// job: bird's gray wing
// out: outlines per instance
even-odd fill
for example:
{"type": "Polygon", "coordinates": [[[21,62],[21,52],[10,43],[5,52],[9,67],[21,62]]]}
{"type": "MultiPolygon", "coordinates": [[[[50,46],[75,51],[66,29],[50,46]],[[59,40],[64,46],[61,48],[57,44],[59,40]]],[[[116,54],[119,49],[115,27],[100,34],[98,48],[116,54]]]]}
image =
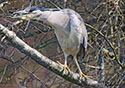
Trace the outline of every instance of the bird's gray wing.
{"type": "Polygon", "coordinates": [[[83,62],[83,60],[85,57],[87,49],[87,45],[88,41],[87,43],[88,37],[86,28],[83,21],[81,24],[82,30],[82,34],[80,44],[80,49],[77,56],[78,56],[79,59],[80,57],[80,61],[83,62]]]}
{"type": "Polygon", "coordinates": [[[88,38],[87,31],[85,26],[83,22],[81,25],[82,25],[82,31],[83,29],[82,34],[80,44],[80,49],[77,55],[78,57],[79,59],[80,57],[80,61],[83,62],[83,60],[85,57],[87,49],[87,45],[88,41],[87,43],[88,38]]]}
{"type": "Polygon", "coordinates": [[[76,27],[77,32],[79,32],[81,36],[80,37],[80,47],[79,51],[77,55],[77,57],[83,60],[85,56],[85,54],[87,47],[87,39],[88,41],[87,31],[83,20],[81,16],[76,12],[70,9],[63,9],[64,12],[68,15],[70,15],[68,16],[73,18],[70,18],[70,28],[72,28],[76,27]],[[76,15],[74,17],[71,15],[76,15]]]}
{"type": "Polygon", "coordinates": [[[79,58],[83,61],[84,58],[86,53],[87,47],[87,43],[88,37],[86,28],[83,20],[81,16],[76,12],[72,10],[70,10],[69,13],[69,15],[75,14],[76,17],[77,15],[78,20],[76,20],[80,22],[76,23],[76,24],[79,28],[77,30],[80,34],[81,35],[80,40],[80,48],[78,53],[77,56],[79,58]],[[79,23],[79,24],[78,25],[78,23],[79,23]]]}

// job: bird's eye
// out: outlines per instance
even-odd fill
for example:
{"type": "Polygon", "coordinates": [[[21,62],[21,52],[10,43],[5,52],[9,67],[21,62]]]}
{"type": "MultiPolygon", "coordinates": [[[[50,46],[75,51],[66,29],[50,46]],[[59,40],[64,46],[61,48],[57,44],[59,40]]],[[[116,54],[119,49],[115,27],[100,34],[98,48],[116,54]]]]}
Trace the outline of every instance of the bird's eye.
{"type": "Polygon", "coordinates": [[[34,10],[35,9],[30,9],[29,12],[33,12],[34,10]]]}

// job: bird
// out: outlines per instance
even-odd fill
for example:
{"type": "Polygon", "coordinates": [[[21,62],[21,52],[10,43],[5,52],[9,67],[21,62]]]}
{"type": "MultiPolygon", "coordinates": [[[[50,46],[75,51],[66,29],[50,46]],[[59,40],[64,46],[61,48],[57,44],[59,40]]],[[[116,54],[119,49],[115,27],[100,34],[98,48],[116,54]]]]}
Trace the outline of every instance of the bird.
{"type": "Polygon", "coordinates": [[[28,7],[23,10],[18,11],[14,12],[14,17],[16,18],[20,18],[26,20],[36,20],[41,21],[51,26],[54,30],[54,32],[61,47],[62,51],[63,51],[65,60],[64,65],[62,64],[58,61],[56,62],[60,65],[63,66],[63,73],[67,69],[70,74],[71,72],[69,68],[68,69],[67,62],[68,56],[72,56],[75,62],[77,67],[80,75],[80,79],[82,77],[86,78],[84,79],[92,78],[92,76],[88,76],[84,74],[83,73],[78,62],[78,58],[80,57],[80,58],[84,59],[87,49],[87,44],[88,36],[84,21],[83,20],[81,16],[75,11],[69,8],[60,9],[52,8],[39,8],[35,6],[30,6],[32,7],[28,7]]]}

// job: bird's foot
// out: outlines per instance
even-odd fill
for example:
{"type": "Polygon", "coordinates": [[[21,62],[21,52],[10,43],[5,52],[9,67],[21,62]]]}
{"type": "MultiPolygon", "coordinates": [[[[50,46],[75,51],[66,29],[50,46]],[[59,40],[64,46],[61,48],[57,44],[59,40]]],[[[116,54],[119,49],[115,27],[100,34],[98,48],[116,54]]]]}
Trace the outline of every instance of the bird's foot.
{"type": "Polygon", "coordinates": [[[80,78],[83,77],[86,79],[90,78],[94,78],[92,76],[88,76],[84,74],[81,72],[80,73],[80,78]]]}
{"type": "Polygon", "coordinates": [[[67,69],[70,74],[71,72],[67,65],[65,65],[61,64],[58,60],[57,62],[58,64],[62,66],[63,66],[63,73],[64,73],[66,69],[67,69]]]}

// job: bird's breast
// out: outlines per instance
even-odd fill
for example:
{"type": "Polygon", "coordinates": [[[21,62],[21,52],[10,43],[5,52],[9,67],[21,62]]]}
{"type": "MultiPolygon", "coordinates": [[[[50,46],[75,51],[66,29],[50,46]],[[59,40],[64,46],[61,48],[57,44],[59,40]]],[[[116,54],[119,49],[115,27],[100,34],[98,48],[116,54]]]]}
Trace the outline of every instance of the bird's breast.
{"type": "Polygon", "coordinates": [[[63,51],[68,54],[72,55],[77,54],[77,53],[79,49],[79,40],[78,36],[75,35],[77,34],[73,34],[62,31],[62,32],[55,31],[55,33],[59,42],[60,45],[63,51]]]}

